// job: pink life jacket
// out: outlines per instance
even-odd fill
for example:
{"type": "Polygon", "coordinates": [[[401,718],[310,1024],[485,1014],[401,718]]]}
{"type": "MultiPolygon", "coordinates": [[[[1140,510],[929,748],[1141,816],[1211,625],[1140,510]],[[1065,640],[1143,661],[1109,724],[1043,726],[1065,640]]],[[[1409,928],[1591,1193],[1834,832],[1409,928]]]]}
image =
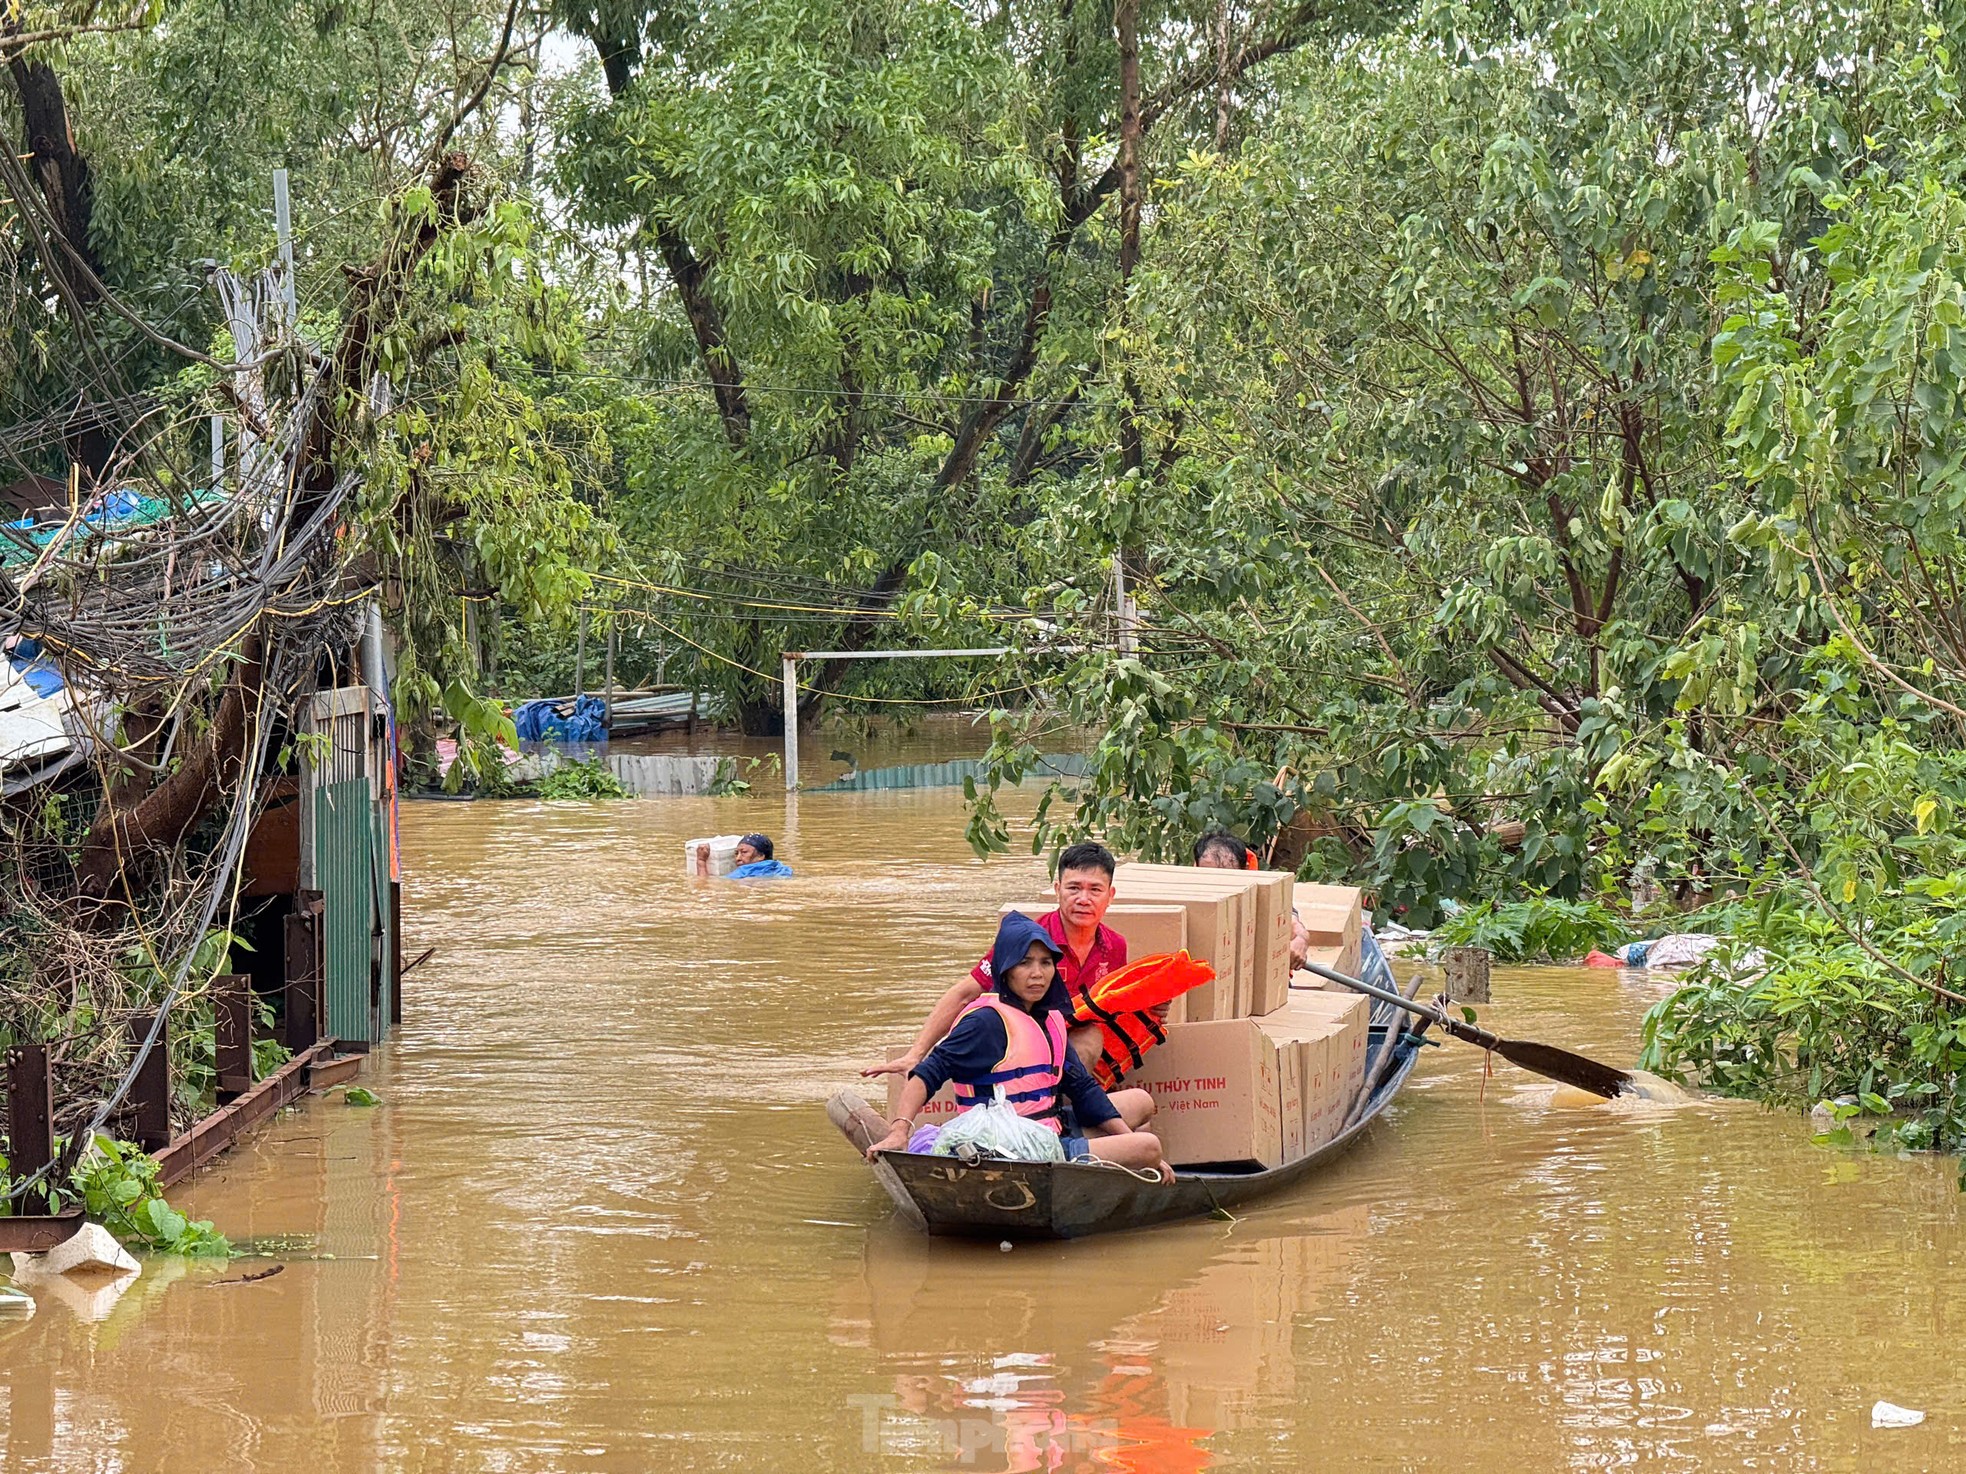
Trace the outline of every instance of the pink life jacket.
{"type": "Polygon", "coordinates": [[[1039,1121],[1062,1134],[1057,1095],[1062,1082],[1067,1044],[1067,1022],[1057,1009],[1049,1010],[1042,1026],[1030,1013],[994,994],[986,994],[964,1010],[964,1016],[982,1010],[994,1010],[1003,1021],[1006,1033],[1006,1052],[989,1072],[966,1081],[954,1081],[956,1102],[963,1110],[993,1100],[996,1086],[1003,1086],[1008,1103],[1021,1115],[1039,1121]]]}

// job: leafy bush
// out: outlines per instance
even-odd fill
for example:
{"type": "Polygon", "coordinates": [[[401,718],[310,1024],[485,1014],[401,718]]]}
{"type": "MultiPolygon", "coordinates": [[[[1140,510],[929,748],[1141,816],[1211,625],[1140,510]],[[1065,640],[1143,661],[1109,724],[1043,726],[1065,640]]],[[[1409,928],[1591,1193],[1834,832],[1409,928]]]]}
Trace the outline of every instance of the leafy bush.
{"type": "Polygon", "coordinates": [[[1630,923],[1597,902],[1537,896],[1516,902],[1476,902],[1447,919],[1433,931],[1431,940],[1434,946],[1474,946],[1488,949],[1499,962],[1568,961],[1580,958],[1593,950],[1607,950],[1620,944],[1629,935],[1630,923]]]}
{"type": "Polygon", "coordinates": [[[167,1204],[157,1183],[158,1166],[154,1158],[137,1147],[100,1135],[77,1167],[72,1180],[89,1215],[105,1224],[118,1238],[161,1252],[196,1257],[222,1257],[231,1255],[231,1242],[207,1220],[191,1220],[167,1204]]]}
{"type": "Polygon", "coordinates": [[[548,800],[578,800],[620,799],[632,796],[603,761],[598,759],[562,762],[542,778],[539,784],[539,797],[548,800]]]}
{"type": "Polygon", "coordinates": [[[1838,918],[1812,899],[1799,903],[1790,895],[1741,912],[1741,934],[1646,1016],[1643,1067],[1715,1092],[1798,1108],[1839,1097],[1855,1103],[1838,1114],[1879,1118],[1879,1141],[1911,1149],[1966,1149],[1966,1009],[1932,989],[1947,986],[1946,958],[1958,955],[1966,925],[1966,875],[1911,880],[1864,919],[1838,918]]]}
{"type": "MultiPolygon", "coordinates": [[[[708,793],[709,797],[731,797],[742,796],[750,791],[751,784],[738,776],[737,762],[733,759],[725,758],[720,761],[708,793]]],[[[754,759],[748,766],[754,770],[759,764],[759,760],[754,759]]]]}

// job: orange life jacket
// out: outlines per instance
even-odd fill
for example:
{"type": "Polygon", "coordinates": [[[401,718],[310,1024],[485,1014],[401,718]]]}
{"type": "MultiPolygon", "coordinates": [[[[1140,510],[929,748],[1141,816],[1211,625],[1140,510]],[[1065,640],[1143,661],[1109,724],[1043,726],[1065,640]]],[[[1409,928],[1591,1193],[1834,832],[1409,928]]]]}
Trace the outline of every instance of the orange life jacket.
{"type": "Polygon", "coordinates": [[[1005,1024],[1006,1052],[989,1072],[971,1079],[953,1081],[956,1101],[963,1110],[990,1101],[997,1086],[1003,1085],[1007,1102],[1021,1115],[1038,1120],[1055,1132],[1062,1132],[1057,1097],[1063,1077],[1068,1025],[1063,1015],[1055,1009],[1047,1011],[1043,1025],[1027,1011],[993,994],[986,994],[964,1010],[964,1016],[984,1009],[994,1010],[1005,1024]]]}
{"type": "Polygon", "coordinates": [[[1172,954],[1159,954],[1141,959],[1104,977],[1075,999],[1075,1018],[1081,1022],[1097,1022],[1102,1034],[1102,1054],[1092,1072],[1103,1089],[1115,1089],[1125,1074],[1141,1065],[1146,1054],[1166,1037],[1164,1024],[1151,1009],[1216,977],[1210,964],[1193,961],[1185,950],[1172,954]]]}
{"type": "MultiPolygon", "coordinates": [[[[1174,953],[1153,955],[1139,959],[1102,977],[1081,994],[1109,1012],[1146,1009],[1169,1001],[1195,987],[1213,981],[1216,973],[1210,964],[1193,959],[1185,949],[1174,953]]],[[[1081,1022],[1093,1015],[1081,1016],[1081,1022]]]]}

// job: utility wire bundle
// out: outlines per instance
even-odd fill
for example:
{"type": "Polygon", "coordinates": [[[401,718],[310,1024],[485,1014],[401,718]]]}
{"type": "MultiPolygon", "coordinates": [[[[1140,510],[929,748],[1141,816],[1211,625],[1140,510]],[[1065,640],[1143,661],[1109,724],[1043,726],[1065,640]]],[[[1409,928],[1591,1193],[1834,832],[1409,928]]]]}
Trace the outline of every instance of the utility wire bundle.
{"type": "MultiPolygon", "coordinates": [[[[10,918],[0,933],[0,1034],[48,1042],[55,1067],[62,1155],[43,1176],[61,1183],[95,1132],[111,1124],[146,1052],[164,1038],[163,1016],[196,1002],[207,980],[193,965],[210,933],[233,926],[243,845],[257,814],[276,733],[299,731],[300,705],[355,644],[369,590],[356,584],[342,534],[355,476],[321,477],[305,459],[329,370],[309,349],[278,331],[265,336],[250,362],[225,365],[235,406],[223,440],[239,449],[228,476],[205,486],[187,471],[205,416],[170,418],[138,396],[90,398],[90,419],[115,427],[116,459],[88,486],[71,470],[69,506],[34,531],[25,565],[0,570],[0,636],[35,640],[66,682],[71,738],[93,761],[40,787],[18,787],[0,810],[0,891],[10,918]],[[265,391],[270,379],[294,386],[278,402],[265,391]]],[[[25,1206],[36,1183],[13,1182],[5,1195],[25,1206]]]]}

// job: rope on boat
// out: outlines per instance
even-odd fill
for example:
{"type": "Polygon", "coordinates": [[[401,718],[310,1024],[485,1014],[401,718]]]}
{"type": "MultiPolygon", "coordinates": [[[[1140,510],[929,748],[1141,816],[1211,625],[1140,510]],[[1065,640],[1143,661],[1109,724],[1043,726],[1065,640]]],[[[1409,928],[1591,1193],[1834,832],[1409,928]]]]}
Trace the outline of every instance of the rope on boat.
{"type": "Polygon", "coordinates": [[[1090,1164],[1103,1168],[1115,1169],[1124,1172],[1140,1181],[1156,1185],[1163,1185],[1163,1180],[1158,1173],[1135,1169],[1119,1162],[1093,1157],[1086,1159],[1090,1164]]]}

